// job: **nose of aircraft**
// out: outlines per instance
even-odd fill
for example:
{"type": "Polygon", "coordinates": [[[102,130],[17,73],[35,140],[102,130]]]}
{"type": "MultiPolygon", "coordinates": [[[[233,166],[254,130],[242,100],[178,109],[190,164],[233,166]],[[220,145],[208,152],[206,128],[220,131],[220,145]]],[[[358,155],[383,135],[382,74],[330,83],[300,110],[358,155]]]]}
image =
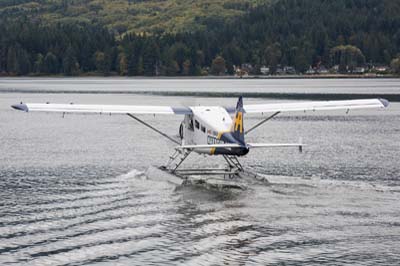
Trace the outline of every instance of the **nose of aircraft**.
{"type": "Polygon", "coordinates": [[[11,106],[13,108],[17,110],[28,112],[28,108],[26,104],[21,103],[19,104],[15,104],[11,106]]]}

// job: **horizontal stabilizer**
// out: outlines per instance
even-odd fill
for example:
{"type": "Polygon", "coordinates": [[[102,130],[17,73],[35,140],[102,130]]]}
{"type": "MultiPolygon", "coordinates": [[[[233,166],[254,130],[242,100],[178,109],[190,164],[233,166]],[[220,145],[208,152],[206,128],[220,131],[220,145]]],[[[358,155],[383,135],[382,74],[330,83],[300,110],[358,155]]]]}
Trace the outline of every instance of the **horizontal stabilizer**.
{"type": "Polygon", "coordinates": [[[225,144],[219,144],[191,145],[186,145],[175,147],[178,149],[198,149],[219,148],[251,148],[249,149],[256,148],[269,148],[290,147],[300,147],[304,146],[304,144],[298,143],[247,143],[246,146],[234,143],[229,143],[225,144]]]}
{"type": "Polygon", "coordinates": [[[301,147],[306,145],[299,143],[247,143],[248,148],[271,148],[288,147],[301,147]]]}
{"type": "Polygon", "coordinates": [[[231,144],[222,144],[198,145],[186,145],[175,147],[178,149],[200,149],[217,148],[245,148],[247,147],[237,144],[233,143],[231,144]]]}

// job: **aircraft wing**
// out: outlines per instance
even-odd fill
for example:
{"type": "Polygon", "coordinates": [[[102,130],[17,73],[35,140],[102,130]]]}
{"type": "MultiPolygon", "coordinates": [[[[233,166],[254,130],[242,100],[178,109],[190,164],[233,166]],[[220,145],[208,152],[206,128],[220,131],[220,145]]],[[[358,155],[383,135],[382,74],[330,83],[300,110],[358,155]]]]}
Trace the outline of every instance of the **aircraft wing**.
{"type": "MultiPolygon", "coordinates": [[[[367,108],[386,108],[390,104],[387,100],[380,98],[376,99],[371,99],[351,100],[329,101],[316,101],[302,102],[280,103],[256,104],[244,105],[244,109],[246,113],[265,113],[272,112],[270,113],[281,112],[308,111],[336,110],[364,109],[367,108]]],[[[228,112],[234,113],[234,108],[226,108],[228,112]]]]}
{"type": "MultiPolygon", "coordinates": [[[[73,104],[31,103],[19,103],[11,106],[15,109],[27,112],[49,112],[72,113],[82,113],[127,114],[174,114],[182,115],[187,114],[192,114],[192,110],[187,107],[159,106],[129,105],[89,105],[73,104]]],[[[388,106],[389,102],[384,99],[366,99],[362,100],[325,101],[294,102],[288,103],[251,104],[243,106],[246,113],[257,113],[280,112],[307,111],[330,110],[342,110],[372,108],[383,108],[388,106]]],[[[229,113],[235,113],[235,108],[226,108],[229,113]]]]}
{"type": "Polygon", "coordinates": [[[87,113],[110,114],[167,114],[171,115],[178,114],[178,115],[191,114],[192,110],[186,107],[158,106],[124,105],[92,105],[70,104],[55,104],[47,103],[43,104],[39,103],[23,103],[19,104],[12,105],[13,108],[19,110],[27,112],[49,112],[72,113],[87,113]]]}

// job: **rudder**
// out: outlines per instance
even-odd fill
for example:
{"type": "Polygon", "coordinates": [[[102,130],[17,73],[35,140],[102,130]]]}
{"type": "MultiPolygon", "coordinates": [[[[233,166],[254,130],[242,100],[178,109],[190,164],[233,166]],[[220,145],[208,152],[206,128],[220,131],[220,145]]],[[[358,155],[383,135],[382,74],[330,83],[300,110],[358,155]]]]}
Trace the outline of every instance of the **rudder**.
{"type": "Polygon", "coordinates": [[[243,104],[243,98],[244,97],[240,96],[237,103],[236,110],[231,130],[233,136],[239,143],[244,145],[245,143],[244,134],[243,117],[244,113],[243,104]]]}

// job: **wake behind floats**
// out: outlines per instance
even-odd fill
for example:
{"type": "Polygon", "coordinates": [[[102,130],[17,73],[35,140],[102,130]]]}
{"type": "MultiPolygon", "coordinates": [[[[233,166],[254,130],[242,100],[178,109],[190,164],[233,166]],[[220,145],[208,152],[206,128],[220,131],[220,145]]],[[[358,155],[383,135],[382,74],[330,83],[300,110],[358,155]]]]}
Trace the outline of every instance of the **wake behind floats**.
{"type": "Polygon", "coordinates": [[[282,112],[297,112],[331,110],[344,110],[374,108],[386,108],[390,103],[384,99],[370,99],[335,101],[326,101],[258,104],[244,105],[240,96],[235,107],[211,106],[180,107],[164,106],[105,105],[55,104],[23,103],[12,105],[14,109],[29,112],[87,113],[108,114],[121,114],[129,116],[177,145],[173,154],[165,166],[149,169],[149,175],[153,175],[178,184],[183,184],[184,182],[199,183],[222,188],[229,187],[242,188],[241,182],[235,182],[244,177],[249,177],[259,178],[257,174],[244,169],[237,158],[247,155],[254,148],[298,147],[302,151],[302,143],[249,143],[244,140],[246,135],[282,112]],[[144,121],[135,115],[141,114],[180,115],[184,117],[179,129],[180,141],[177,140],[144,121]],[[227,164],[225,168],[182,168],[182,164],[192,152],[212,156],[222,156],[227,164]],[[246,131],[244,127],[244,114],[268,114],[270,115],[246,131]]]}

